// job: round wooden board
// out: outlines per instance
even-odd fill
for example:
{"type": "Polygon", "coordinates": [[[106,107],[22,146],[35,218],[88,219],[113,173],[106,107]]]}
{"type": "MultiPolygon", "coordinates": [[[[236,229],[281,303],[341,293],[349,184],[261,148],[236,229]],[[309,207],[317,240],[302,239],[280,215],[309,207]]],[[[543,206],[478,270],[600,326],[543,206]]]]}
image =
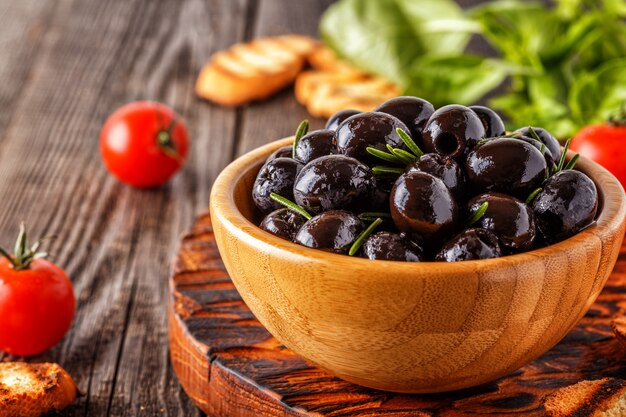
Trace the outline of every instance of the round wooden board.
{"type": "Polygon", "coordinates": [[[180,251],[174,262],[170,281],[169,325],[171,358],[176,374],[187,393],[208,416],[394,416],[454,416],[507,415],[544,416],[543,398],[558,388],[587,379],[595,379],[611,376],[626,378],[626,349],[615,338],[610,325],[613,316],[626,312],[626,245],[622,246],[617,264],[603,292],[582,321],[554,348],[535,361],[506,377],[484,386],[452,393],[429,395],[408,395],[378,391],[350,384],[313,367],[281,345],[261,325],[242,301],[222,264],[214,238],[209,214],[199,216],[190,233],[183,236],[180,251]]]}

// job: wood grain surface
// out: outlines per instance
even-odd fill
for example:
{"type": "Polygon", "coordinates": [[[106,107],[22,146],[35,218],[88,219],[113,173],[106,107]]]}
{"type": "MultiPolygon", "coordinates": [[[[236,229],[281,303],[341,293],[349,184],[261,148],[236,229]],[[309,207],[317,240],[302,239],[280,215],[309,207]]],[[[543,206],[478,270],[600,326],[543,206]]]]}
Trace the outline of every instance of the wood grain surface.
{"type": "Polygon", "coordinates": [[[450,393],[423,395],[396,394],[364,388],[332,377],[310,365],[276,341],[254,317],[241,299],[224,268],[218,252],[209,214],[199,217],[190,232],[183,237],[180,251],[174,265],[174,274],[170,284],[172,295],[170,308],[171,346],[174,366],[188,393],[200,407],[213,416],[391,416],[395,417],[422,416],[546,416],[542,399],[557,389],[583,380],[626,376],[626,350],[611,331],[611,318],[626,314],[626,243],[621,248],[618,260],[604,290],[583,319],[558,345],[528,365],[497,381],[474,388],[450,393]]]}
{"type": "MultiPolygon", "coordinates": [[[[212,181],[233,156],[261,143],[288,135],[306,114],[288,90],[268,101],[237,110],[224,109],[197,99],[192,91],[197,74],[212,53],[251,36],[294,32],[316,35],[319,15],[331,1],[306,0],[295,7],[290,0],[48,0],[0,1],[0,107],[0,245],[11,248],[22,220],[26,221],[33,235],[57,235],[49,247],[53,260],[66,269],[76,289],[77,313],[71,331],[63,342],[45,354],[29,359],[33,362],[54,361],[64,366],[87,395],[62,415],[69,416],[196,416],[202,414],[183,392],[170,366],[167,339],[167,276],[180,234],[192,224],[195,215],[207,208],[212,181]],[[171,104],[187,121],[193,148],[185,169],[170,184],[155,190],[140,191],[123,186],[108,175],[99,160],[98,133],[107,115],[126,102],[143,98],[171,104]]],[[[312,120],[314,128],[323,126],[324,120],[312,120]]],[[[21,360],[0,353],[0,360],[21,360]]]]}

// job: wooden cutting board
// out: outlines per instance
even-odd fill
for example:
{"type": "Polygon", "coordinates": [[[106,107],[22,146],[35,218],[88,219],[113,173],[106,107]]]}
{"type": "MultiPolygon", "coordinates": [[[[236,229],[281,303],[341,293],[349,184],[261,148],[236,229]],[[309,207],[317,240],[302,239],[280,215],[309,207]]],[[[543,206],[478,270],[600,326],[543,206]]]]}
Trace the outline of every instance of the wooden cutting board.
{"type": "Polygon", "coordinates": [[[350,384],[313,367],[281,345],[265,330],[242,301],[223,266],[214,238],[209,214],[199,216],[190,233],[183,236],[180,250],[174,262],[170,285],[169,323],[171,360],[182,386],[197,405],[210,416],[384,416],[389,417],[428,416],[498,416],[503,415],[544,416],[543,398],[558,388],[586,379],[596,379],[608,376],[626,378],[626,350],[615,338],[610,326],[611,318],[618,313],[626,314],[626,245],[622,246],[617,264],[604,290],[585,317],[558,345],[538,359],[510,375],[485,386],[446,394],[410,395],[378,391],[350,384]]]}

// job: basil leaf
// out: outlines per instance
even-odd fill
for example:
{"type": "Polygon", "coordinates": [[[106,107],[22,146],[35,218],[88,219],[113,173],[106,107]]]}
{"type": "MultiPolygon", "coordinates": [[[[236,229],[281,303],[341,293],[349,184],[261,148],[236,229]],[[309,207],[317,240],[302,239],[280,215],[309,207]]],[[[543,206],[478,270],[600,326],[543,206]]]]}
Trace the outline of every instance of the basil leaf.
{"type": "Polygon", "coordinates": [[[452,0],[423,0],[418,3],[410,0],[343,0],[329,7],[322,17],[320,24],[320,31],[324,42],[340,55],[365,71],[380,75],[403,87],[407,84],[408,72],[416,58],[425,54],[461,53],[469,40],[470,33],[459,33],[459,28],[466,24],[466,31],[476,29],[476,25],[468,24],[461,9],[452,0]]]}
{"type": "Polygon", "coordinates": [[[410,66],[414,59],[425,52],[424,48],[415,33],[412,26],[406,18],[395,0],[364,1],[360,0],[343,0],[329,7],[322,17],[320,24],[320,30],[324,42],[342,56],[358,67],[368,72],[378,74],[400,85],[405,85],[405,69],[410,66]]]}
{"type": "Polygon", "coordinates": [[[501,84],[507,76],[508,72],[505,66],[495,59],[490,59],[475,55],[460,55],[462,56],[440,57],[426,56],[416,61],[410,72],[410,83],[406,89],[406,94],[427,97],[434,105],[439,106],[451,103],[470,104],[475,102],[481,98],[487,93],[501,84]]]}

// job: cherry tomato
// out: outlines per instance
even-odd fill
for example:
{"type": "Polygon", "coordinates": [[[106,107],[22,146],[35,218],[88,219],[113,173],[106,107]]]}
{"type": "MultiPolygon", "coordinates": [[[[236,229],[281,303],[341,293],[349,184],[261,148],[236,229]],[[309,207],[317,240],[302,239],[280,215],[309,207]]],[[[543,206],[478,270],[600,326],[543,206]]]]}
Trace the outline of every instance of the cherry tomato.
{"type": "Polygon", "coordinates": [[[123,183],[140,188],[152,187],[164,184],[183,166],[188,152],[188,134],[184,121],[171,108],[159,103],[143,101],[126,104],[118,109],[108,118],[103,127],[100,136],[100,152],[105,165],[110,172],[123,183]]]}
{"type": "Polygon", "coordinates": [[[607,123],[587,126],[577,133],[571,141],[570,148],[584,156],[593,160],[606,168],[621,182],[622,186],[626,189],[626,124],[607,123]]]}
{"type": "Polygon", "coordinates": [[[69,330],[74,315],[75,299],[72,285],[65,272],[61,268],[46,260],[37,257],[36,248],[30,249],[26,242],[26,235],[23,228],[18,242],[22,242],[21,248],[11,257],[4,250],[0,262],[0,350],[17,356],[30,356],[44,352],[59,342],[69,330]]]}

